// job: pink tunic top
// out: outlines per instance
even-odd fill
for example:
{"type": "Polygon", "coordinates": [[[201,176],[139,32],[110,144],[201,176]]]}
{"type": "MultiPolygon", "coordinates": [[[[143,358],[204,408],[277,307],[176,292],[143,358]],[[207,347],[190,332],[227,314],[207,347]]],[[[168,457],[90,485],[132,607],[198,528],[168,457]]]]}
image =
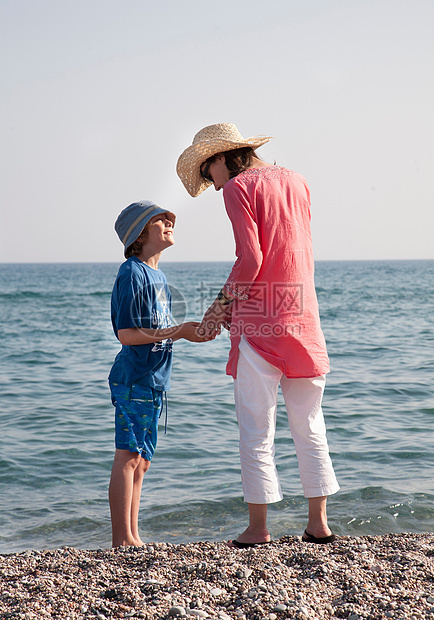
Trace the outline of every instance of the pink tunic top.
{"type": "Polygon", "coordinates": [[[310,226],[310,192],[305,179],[298,173],[276,166],[248,169],[226,183],[223,190],[225,206],[233,227],[237,258],[224,288],[237,299],[232,303],[231,346],[226,372],[236,378],[239,342],[242,334],[260,355],[289,378],[317,377],[330,371],[325,341],[320,325],[319,311],[314,283],[314,266],[310,226]]]}

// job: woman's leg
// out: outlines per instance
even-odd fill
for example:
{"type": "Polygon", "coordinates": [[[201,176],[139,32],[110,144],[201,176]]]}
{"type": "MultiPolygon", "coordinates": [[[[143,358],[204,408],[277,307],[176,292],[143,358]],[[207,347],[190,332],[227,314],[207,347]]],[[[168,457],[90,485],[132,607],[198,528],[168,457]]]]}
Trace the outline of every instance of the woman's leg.
{"type": "Polygon", "coordinates": [[[112,546],[115,547],[132,545],[135,546],[139,545],[134,536],[131,527],[135,477],[137,469],[143,460],[140,454],[126,450],[116,449],[111,475],[109,490],[109,500],[111,513],[112,529],[112,546]]]}
{"type": "Polygon", "coordinates": [[[309,516],[307,532],[317,538],[321,538],[330,535],[330,531],[328,527],[326,510],[327,496],[338,491],[339,487],[334,472],[330,457],[326,435],[326,429],[321,405],[325,384],[325,377],[319,377],[311,379],[289,379],[283,376],[281,386],[287,410],[289,423],[296,450],[298,460],[300,475],[305,497],[309,498],[309,516]]]}
{"type": "Polygon", "coordinates": [[[281,373],[262,358],[243,338],[240,344],[236,379],[234,383],[235,402],[240,436],[240,450],[241,470],[244,498],[249,505],[249,527],[237,538],[237,542],[252,543],[269,541],[270,537],[266,524],[267,504],[281,500],[282,496],[274,458],[274,436],[275,432],[277,392],[281,373]]]}
{"type": "Polygon", "coordinates": [[[331,536],[331,531],[327,523],[327,514],[326,509],[327,497],[309,498],[309,510],[308,523],[305,531],[316,538],[321,538],[331,536]]]}

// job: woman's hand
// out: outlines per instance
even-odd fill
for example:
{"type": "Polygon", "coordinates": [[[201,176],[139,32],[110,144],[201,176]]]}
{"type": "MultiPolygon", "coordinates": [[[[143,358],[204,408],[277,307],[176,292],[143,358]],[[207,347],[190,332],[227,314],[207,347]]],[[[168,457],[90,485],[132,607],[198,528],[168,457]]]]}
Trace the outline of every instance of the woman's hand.
{"type": "Polygon", "coordinates": [[[221,328],[224,327],[227,329],[230,327],[231,305],[222,305],[217,298],[207,310],[205,313],[199,328],[199,334],[203,334],[208,339],[213,339],[221,333],[221,328]]]}

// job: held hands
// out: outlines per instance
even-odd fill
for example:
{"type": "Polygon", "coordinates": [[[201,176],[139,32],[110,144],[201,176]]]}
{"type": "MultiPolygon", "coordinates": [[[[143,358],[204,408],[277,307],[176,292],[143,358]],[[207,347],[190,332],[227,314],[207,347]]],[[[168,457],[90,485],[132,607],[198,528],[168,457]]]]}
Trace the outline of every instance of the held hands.
{"type": "Polygon", "coordinates": [[[182,323],[178,328],[176,339],[183,338],[192,342],[204,342],[215,339],[221,332],[222,327],[230,330],[232,311],[232,304],[233,298],[227,296],[222,289],[217,297],[205,313],[201,323],[193,322],[182,323]]]}
{"type": "Polygon", "coordinates": [[[178,327],[177,332],[177,339],[184,339],[189,341],[199,343],[208,341],[214,338],[207,337],[203,334],[200,334],[198,329],[202,323],[192,321],[180,324],[178,327]]]}
{"type": "Polygon", "coordinates": [[[211,340],[221,333],[221,328],[224,327],[229,330],[230,329],[231,311],[232,313],[231,305],[223,305],[216,299],[207,310],[198,329],[198,333],[204,336],[207,340],[211,340]]]}

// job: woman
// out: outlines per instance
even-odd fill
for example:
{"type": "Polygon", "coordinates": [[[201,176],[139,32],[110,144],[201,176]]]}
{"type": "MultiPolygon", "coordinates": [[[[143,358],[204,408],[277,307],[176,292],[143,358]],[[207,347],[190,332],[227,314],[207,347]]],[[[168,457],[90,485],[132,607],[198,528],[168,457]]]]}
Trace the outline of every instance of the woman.
{"type": "Polygon", "coordinates": [[[192,145],[183,152],[178,161],[177,172],[188,192],[194,197],[213,184],[217,192],[222,188],[226,210],[233,226],[237,258],[228,279],[202,320],[202,329],[206,337],[220,332],[222,326],[230,326],[231,342],[227,371],[234,379],[235,404],[240,434],[241,469],[244,497],[249,507],[249,526],[237,539],[229,542],[230,546],[242,548],[270,542],[270,535],[266,524],[267,504],[282,500],[282,495],[274,459],[274,441],[278,388],[280,384],[285,401],[291,433],[294,440],[304,494],[309,500],[309,518],[302,539],[307,542],[328,543],[336,539],[327,525],[326,503],[328,495],[335,493],[339,488],[330,459],[321,404],[329,363],[320,321],[314,282],[314,267],[310,227],[310,193],[305,179],[293,171],[263,162],[254,151],[271,138],[267,136],[244,139],[232,123],[205,126],[194,138],[192,145]]]}

